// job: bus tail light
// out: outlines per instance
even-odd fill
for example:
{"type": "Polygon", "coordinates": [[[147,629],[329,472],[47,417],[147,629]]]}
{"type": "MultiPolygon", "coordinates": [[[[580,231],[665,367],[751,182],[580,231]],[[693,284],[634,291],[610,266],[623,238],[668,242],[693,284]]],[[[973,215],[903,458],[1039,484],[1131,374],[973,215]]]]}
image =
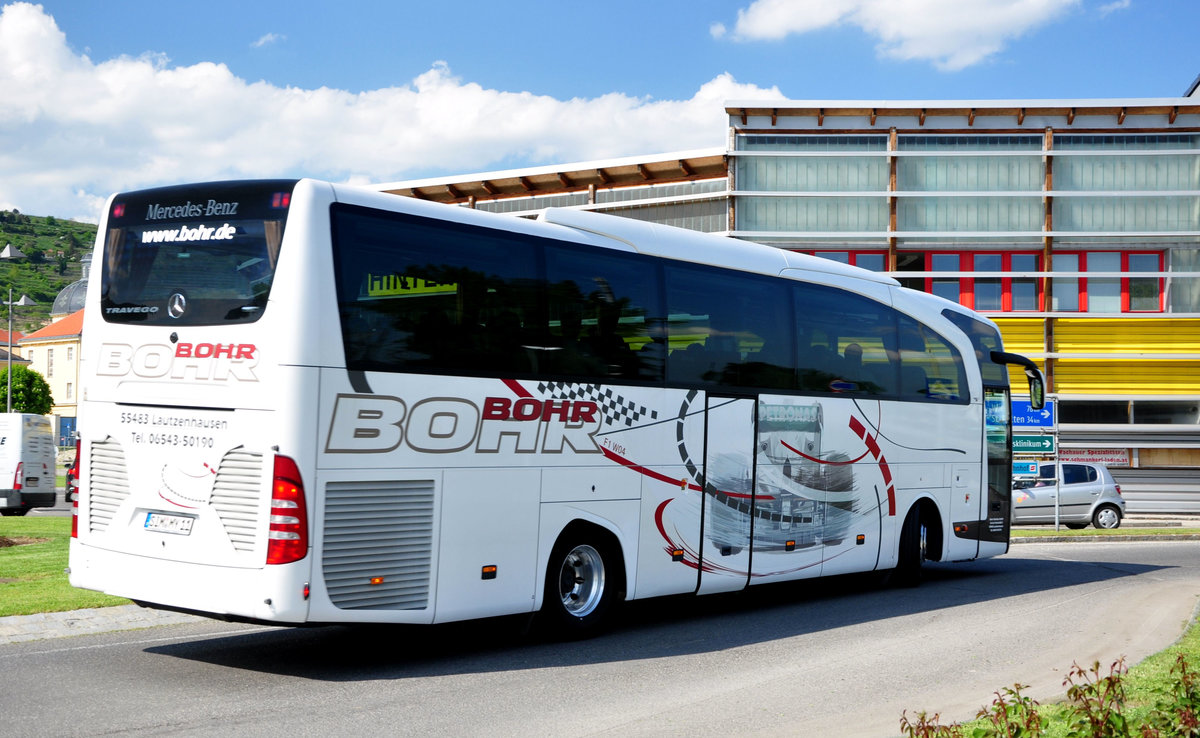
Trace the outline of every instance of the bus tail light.
{"type": "Polygon", "coordinates": [[[308,525],[303,483],[296,463],[290,457],[275,455],[266,564],[285,564],[303,559],[307,555],[308,543],[308,525]]]}
{"type": "Polygon", "coordinates": [[[75,457],[66,474],[65,487],[66,498],[72,502],[71,538],[78,538],[78,477],[80,462],[81,440],[77,438],[75,446],[75,457]]]}

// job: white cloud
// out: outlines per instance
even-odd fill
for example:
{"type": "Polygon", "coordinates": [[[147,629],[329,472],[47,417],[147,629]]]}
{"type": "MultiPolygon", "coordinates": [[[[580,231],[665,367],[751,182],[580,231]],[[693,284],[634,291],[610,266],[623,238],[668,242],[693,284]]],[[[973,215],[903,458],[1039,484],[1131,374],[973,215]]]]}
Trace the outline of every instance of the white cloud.
{"type": "Polygon", "coordinates": [[[1132,4],[1132,0],[1115,0],[1114,2],[1110,2],[1103,5],[1098,8],[1099,15],[1103,18],[1114,12],[1130,8],[1132,4]]]}
{"type": "Polygon", "coordinates": [[[455,77],[446,63],[438,62],[407,85],[356,93],[328,88],[302,89],[247,82],[216,62],[174,67],[164,56],[151,54],[96,62],[71,50],[63,33],[40,6],[15,2],[0,12],[0,207],[34,214],[95,220],[107,195],[114,191],[172,183],[243,177],[310,176],[338,181],[375,182],[511,167],[653,153],[723,145],[725,124],[722,102],[727,99],[783,99],[778,89],[738,83],[727,73],[710,80],[686,100],[652,100],[614,92],[595,98],[561,100],[544,95],[491,89],[455,77]]]}
{"type": "Polygon", "coordinates": [[[254,48],[259,48],[286,40],[286,36],[284,35],[273,33],[266,33],[250,45],[254,48]]]}
{"type": "Polygon", "coordinates": [[[954,71],[979,63],[1000,52],[1008,42],[1055,20],[1072,8],[1079,5],[1081,0],[755,0],[748,7],[741,9],[730,37],[739,41],[770,41],[844,24],[855,26],[878,40],[877,51],[883,56],[896,59],[926,61],[943,70],[954,71]]]}

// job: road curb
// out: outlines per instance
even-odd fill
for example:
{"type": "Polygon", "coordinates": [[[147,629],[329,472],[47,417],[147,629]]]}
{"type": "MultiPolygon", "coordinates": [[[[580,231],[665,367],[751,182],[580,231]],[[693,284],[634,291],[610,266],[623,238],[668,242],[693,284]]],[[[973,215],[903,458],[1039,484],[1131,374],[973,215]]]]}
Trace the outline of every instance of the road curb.
{"type": "Polygon", "coordinates": [[[1053,535],[1018,537],[1010,537],[1010,544],[1059,542],[1066,543],[1091,543],[1163,541],[1178,540],[1192,541],[1200,540],[1200,534],[1184,534],[1144,534],[1100,536],[1079,536],[1053,535]]]}
{"type": "Polygon", "coordinates": [[[190,623],[205,620],[201,617],[175,612],[154,610],[132,605],[4,617],[0,619],[0,645],[47,639],[147,628],[165,625],[190,623]]]}

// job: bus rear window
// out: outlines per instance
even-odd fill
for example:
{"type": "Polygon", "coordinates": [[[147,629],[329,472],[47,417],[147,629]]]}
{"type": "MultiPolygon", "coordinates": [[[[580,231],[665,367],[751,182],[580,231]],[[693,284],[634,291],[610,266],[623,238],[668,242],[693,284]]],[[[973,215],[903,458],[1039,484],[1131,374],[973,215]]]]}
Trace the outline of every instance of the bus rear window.
{"type": "Polygon", "coordinates": [[[292,182],[283,193],[278,183],[257,183],[253,186],[217,185],[149,191],[116,198],[110,218],[102,269],[101,311],[107,322],[184,326],[254,322],[265,310],[279,254],[292,182]]]}

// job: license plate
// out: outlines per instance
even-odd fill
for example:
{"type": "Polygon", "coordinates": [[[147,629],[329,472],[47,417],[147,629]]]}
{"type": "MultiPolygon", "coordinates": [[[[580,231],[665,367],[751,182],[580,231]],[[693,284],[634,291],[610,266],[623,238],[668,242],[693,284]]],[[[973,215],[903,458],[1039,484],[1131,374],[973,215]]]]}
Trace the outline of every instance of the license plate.
{"type": "Polygon", "coordinates": [[[194,517],[155,512],[148,512],[143,528],[156,532],[183,535],[189,535],[194,521],[194,517]]]}

